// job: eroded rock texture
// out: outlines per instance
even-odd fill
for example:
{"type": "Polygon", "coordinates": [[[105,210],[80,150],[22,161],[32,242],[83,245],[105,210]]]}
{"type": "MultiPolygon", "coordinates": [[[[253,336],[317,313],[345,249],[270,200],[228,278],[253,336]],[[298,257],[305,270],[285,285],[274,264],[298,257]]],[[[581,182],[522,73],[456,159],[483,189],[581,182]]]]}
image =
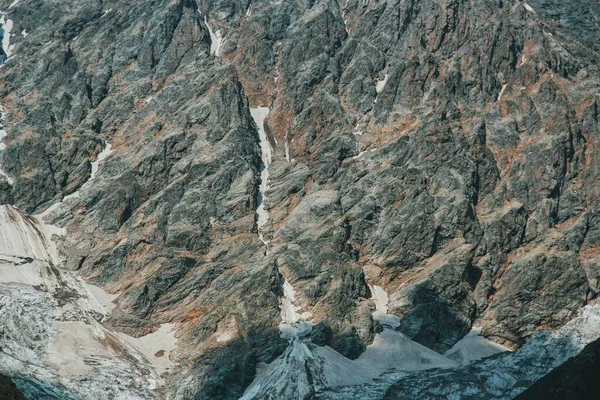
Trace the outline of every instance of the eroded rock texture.
{"type": "Polygon", "coordinates": [[[372,0],[274,1],[228,0],[60,1],[22,0],[8,9],[9,1],[1,2],[14,22],[14,56],[0,69],[2,117],[8,135],[0,157],[6,177],[0,177],[1,201],[33,215],[74,193],[53,214],[56,224],[67,229],[58,246],[66,268],[118,297],[105,325],[133,336],[143,336],[170,322],[177,326],[178,345],[170,359],[178,365],[166,377],[159,396],[187,399],[238,398],[254,378],[256,363],[273,361],[287,346],[278,329],[284,276],[295,289],[297,303],[323,331],[314,331],[315,340],[354,360],[381,328],[372,318],[371,284],[385,288],[390,296],[389,312],[401,317],[399,331],[439,353],[448,350],[477,323],[486,337],[516,349],[539,331],[561,327],[600,291],[599,120],[600,92],[598,2],[422,0],[372,0]],[[257,232],[261,159],[258,134],[249,110],[260,105],[270,109],[264,126],[274,151],[264,203],[270,219],[262,229],[266,247],[257,232]],[[113,150],[94,177],[93,163],[108,142],[113,150]],[[217,53],[208,26],[223,38],[217,53]]]}

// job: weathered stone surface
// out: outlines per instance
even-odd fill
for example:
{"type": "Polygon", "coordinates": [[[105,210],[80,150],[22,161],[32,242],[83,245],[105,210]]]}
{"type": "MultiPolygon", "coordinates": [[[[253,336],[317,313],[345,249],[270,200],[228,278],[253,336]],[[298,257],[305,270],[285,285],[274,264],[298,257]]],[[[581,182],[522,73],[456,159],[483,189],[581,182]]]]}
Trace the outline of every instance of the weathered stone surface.
{"type": "Polygon", "coordinates": [[[313,343],[328,345],[348,358],[357,358],[381,328],[373,319],[370,285],[377,284],[390,293],[389,311],[401,318],[399,331],[434,350],[444,352],[478,323],[489,337],[518,348],[540,330],[559,328],[600,292],[598,211],[600,162],[599,134],[598,5],[594,2],[560,2],[552,0],[475,2],[462,0],[310,1],[148,0],[134,3],[118,0],[101,2],[22,0],[12,8],[2,2],[14,23],[15,55],[0,70],[0,101],[7,133],[0,156],[2,169],[14,182],[0,177],[0,201],[35,215],[74,192],[51,216],[67,233],[58,246],[68,268],[117,296],[108,326],[138,337],[169,321],[177,325],[178,351],[172,358],[179,366],[167,377],[163,392],[181,398],[238,398],[254,377],[256,362],[270,362],[286,348],[277,331],[283,276],[292,284],[300,310],[311,313],[313,343]],[[261,167],[259,140],[249,108],[270,107],[264,126],[274,151],[264,205],[270,217],[258,237],[256,213],[261,167]],[[95,160],[109,142],[114,150],[91,181],[95,160]],[[216,54],[209,28],[225,39],[216,54]],[[233,332],[228,340],[217,341],[221,331],[233,332]]]}

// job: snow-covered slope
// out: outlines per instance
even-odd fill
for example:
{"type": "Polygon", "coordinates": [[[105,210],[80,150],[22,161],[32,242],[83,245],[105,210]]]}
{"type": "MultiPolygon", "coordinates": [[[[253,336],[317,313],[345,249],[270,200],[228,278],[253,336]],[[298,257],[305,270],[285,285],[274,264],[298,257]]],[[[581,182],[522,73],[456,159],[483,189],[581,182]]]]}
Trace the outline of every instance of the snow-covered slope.
{"type": "Polygon", "coordinates": [[[444,353],[445,356],[462,364],[467,364],[476,360],[482,359],[501,352],[510,351],[510,349],[489,340],[482,336],[482,328],[474,327],[466,336],[455,344],[451,349],[444,353]]]}
{"type": "Polygon", "coordinates": [[[415,371],[422,371],[434,368],[448,368],[457,366],[457,363],[411,340],[403,334],[392,329],[388,326],[396,326],[398,316],[387,314],[388,294],[379,286],[372,287],[373,300],[376,306],[372,317],[381,322],[385,328],[356,360],[350,360],[329,347],[314,345],[307,336],[313,325],[304,319],[311,313],[299,314],[294,304],[294,291],[286,280],[284,284],[284,296],[281,307],[282,324],[280,327],[283,337],[291,338],[290,343],[284,353],[271,363],[259,365],[256,378],[246,391],[242,399],[303,399],[328,388],[344,386],[353,386],[371,383],[382,375],[390,372],[405,373],[415,371]]]}
{"type": "MultiPolygon", "coordinates": [[[[3,333],[0,338],[0,373],[19,378],[14,380],[24,393],[34,399],[47,392],[60,399],[80,398],[91,399],[146,399],[154,396],[153,392],[161,383],[160,375],[174,367],[168,356],[176,344],[173,326],[167,324],[155,332],[144,337],[136,338],[106,328],[102,322],[113,306],[111,302],[115,296],[85,282],[71,271],[65,270],[54,242],[67,232],[47,221],[60,211],[62,202],[56,204],[40,215],[30,216],[11,206],[0,206],[0,317],[3,333]]],[[[98,170],[100,162],[111,152],[108,145],[92,167],[93,177],[98,170]]],[[[77,191],[70,198],[79,196],[77,191]]]]}

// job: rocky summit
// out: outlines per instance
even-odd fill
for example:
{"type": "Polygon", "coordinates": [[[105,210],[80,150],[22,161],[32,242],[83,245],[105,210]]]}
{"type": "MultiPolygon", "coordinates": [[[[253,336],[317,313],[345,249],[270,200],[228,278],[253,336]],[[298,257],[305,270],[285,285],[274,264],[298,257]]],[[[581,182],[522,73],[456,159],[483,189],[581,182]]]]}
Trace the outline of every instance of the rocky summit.
{"type": "Polygon", "coordinates": [[[600,31],[600,0],[139,0],[0,0],[0,397],[8,399],[126,400],[281,399],[455,399],[572,398],[593,392],[589,369],[598,368],[600,329],[600,31]]]}

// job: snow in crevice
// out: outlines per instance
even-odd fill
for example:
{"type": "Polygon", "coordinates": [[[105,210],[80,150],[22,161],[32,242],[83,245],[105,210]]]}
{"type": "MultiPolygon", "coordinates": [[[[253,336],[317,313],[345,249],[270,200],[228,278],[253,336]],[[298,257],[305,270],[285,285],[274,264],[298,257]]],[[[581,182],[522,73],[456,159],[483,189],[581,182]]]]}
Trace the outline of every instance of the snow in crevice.
{"type": "Polygon", "coordinates": [[[501,89],[501,90],[498,95],[497,100],[498,101],[500,101],[507,87],[507,84],[504,84],[501,89]]]}
{"type": "Polygon", "coordinates": [[[314,324],[308,320],[313,315],[309,312],[300,313],[300,307],[295,305],[296,299],[296,295],[292,286],[286,278],[284,278],[283,290],[284,296],[280,299],[281,317],[279,328],[282,338],[291,339],[297,337],[301,337],[309,333],[314,325],[314,324]]]}
{"type": "Polygon", "coordinates": [[[388,80],[389,76],[386,72],[383,79],[377,81],[376,86],[376,93],[378,93],[378,94],[382,92],[388,80]]]}
{"type": "Polygon", "coordinates": [[[21,0],[14,0],[9,6],[8,8],[10,9],[16,6],[20,1],[21,0]]]}
{"type": "Polygon", "coordinates": [[[383,78],[384,79],[379,80],[376,82],[376,86],[375,88],[377,96],[375,97],[374,102],[376,104],[378,99],[378,95],[382,92],[385,87],[386,84],[389,77],[390,76],[386,73],[383,78]]]}
{"type": "Polygon", "coordinates": [[[91,170],[90,177],[88,181],[89,182],[93,180],[96,176],[99,170],[100,165],[113,151],[112,145],[110,143],[106,142],[105,144],[105,148],[98,154],[95,161],[91,163],[91,170]]]}
{"type": "Polygon", "coordinates": [[[257,193],[257,204],[256,215],[258,235],[265,245],[269,245],[263,234],[263,228],[268,221],[268,212],[265,207],[266,193],[269,187],[268,178],[269,180],[269,166],[272,160],[272,154],[273,150],[265,130],[264,122],[270,111],[268,107],[258,107],[254,108],[250,108],[250,113],[253,118],[259,134],[259,143],[261,154],[261,163],[259,167],[260,177],[260,182],[259,189],[257,193]]]}
{"type": "Polygon", "coordinates": [[[290,163],[291,161],[291,154],[290,147],[291,141],[289,137],[289,131],[286,135],[284,139],[285,145],[285,157],[287,162],[290,163]]]}
{"type": "MultiPolygon", "coordinates": [[[[6,110],[4,107],[0,106],[0,151],[4,151],[6,148],[6,144],[2,141],[6,138],[7,134],[6,129],[5,131],[3,119],[6,112],[6,110]]],[[[10,185],[14,184],[13,180],[0,168],[0,175],[4,177],[10,185]]]]}
{"type": "Polygon", "coordinates": [[[529,12],[530,12],[534,14],[536,14],[535,10],[527,3],[523,3],[524,8],[529,12]]]}
{"type": "Polygon", "coordinates": [[[376,307],[375,311],[373,313],[373,319],[379,322],[385,327],[393,328],[397,328],[400,324],[400,318],[397,316],[392,314],[388,314],[388,306],[389,300],[387,292],[379,286],[369,286],[372,294],[372,299],[376,307]]]}
{"type": "Polygon", "coordinates": [[[35,216],[42,220],[49,215],[55,212],[63,203],[67,202],[71,199],[79,197],[81,190],[88,187],[92,183],[96,176],[99,170],[100,165],[113,151],[112,145],[105,141],[105,146],[103,150],[96,156],[96,160],[91,163],[91,167],[90,176],[86,182],[82,185],[80,189],[64,197],[61,201],[54,204],[47,209],[42,213],[35,216]]]}
{"type": "Polygon", "coordinates": [[[204,18],[204,22],[209,32],[211,40],[211,47],[210,51],[211,55],[218,56],[222,55],[220,52],[224,39],[221,35],[221,30],[213,31],[208,22],[207,16],[205,14],[204,18]]]}

